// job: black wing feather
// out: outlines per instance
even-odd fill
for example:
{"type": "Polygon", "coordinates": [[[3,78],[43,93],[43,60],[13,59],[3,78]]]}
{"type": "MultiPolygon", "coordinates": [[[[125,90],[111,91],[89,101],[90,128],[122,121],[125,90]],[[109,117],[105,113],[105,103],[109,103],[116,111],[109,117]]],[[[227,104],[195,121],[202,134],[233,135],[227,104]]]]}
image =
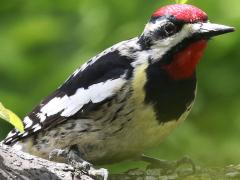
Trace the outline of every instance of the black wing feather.
{"type": "MultiPolygon", "coordinates": [[[[119,78],[124,75],[124,79],[129,79],[132,75],[133,69],[131,65],[132,59],[128,58],[124,56],[121,56],[117,50],[106,54],[102,56],[96,61],[93,63],[88,63],[88,66],[84,70],[80,71],[76,74],[71,76],[64,84],[32,110],[32,112],[25,118],[29,118],[32,122],[31,126],[28,127],[28,123],[24,123],[25,127],[25,132],[23,133],[18,132],[16,129],[12,130],[8,136],[4,141],[5,144],[11,144],[19,140],[27,137],[40,131],[41,130],[45,130],[53,127],[71,118],[72,117],[67,117],[61,116],[61,111],[51,116],[47,116],[45,120],[41,122],[41,120],[38,114],[43,107],[54,98],[74,95],[76,93],[77,89],[82,88],[86,89],[92,85],[98,83],[119,78]]],[[[87,106],[83,106],[79,111],[83,111],[83,108],[88,107],[91,103],[91,107],[96,106],[102,103],[96,103],[88,102],[87,106]]],[[[112,98],[109,97],[105,99],[112,98]]]]}

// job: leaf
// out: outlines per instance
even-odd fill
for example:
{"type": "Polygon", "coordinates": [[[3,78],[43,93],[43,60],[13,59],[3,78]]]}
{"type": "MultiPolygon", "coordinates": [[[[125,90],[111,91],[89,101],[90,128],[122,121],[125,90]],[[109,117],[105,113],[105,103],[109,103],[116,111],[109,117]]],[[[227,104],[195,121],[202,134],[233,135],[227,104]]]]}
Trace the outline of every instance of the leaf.
{"type": "Polygon", "coordinates": [[[5,120],[10,123],[17,129],[21,132],[24,132],[24,127],[21,119],[14,113],[10,110],[6,108],[1,104],[3,103],[0,103],[0,118],[4,120],[5,120]]]}
{"type": "Polygon", "coordinates": [[[177,4],[186,4],[188,0],[175,0],[177,4]]]}

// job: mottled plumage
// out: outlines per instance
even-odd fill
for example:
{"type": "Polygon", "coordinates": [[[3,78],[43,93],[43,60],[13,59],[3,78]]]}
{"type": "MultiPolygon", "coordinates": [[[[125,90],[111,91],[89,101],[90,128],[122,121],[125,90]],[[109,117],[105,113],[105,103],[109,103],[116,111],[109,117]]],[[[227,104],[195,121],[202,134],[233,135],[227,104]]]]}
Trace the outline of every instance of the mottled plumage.
{"type": "Polygon", "coordinates": [[[185,119],[191,108],[195,98],[196,86],[196,76],[195,72],[196,66],[206,46],[207,40],[212,36],[233,31],[231,27],[207,23],[207,15],[198,8],[188,5],[173,5],[162,8],[154,13],[151,19],[140,36],[114,45],[88,61],[73,73],[65,83],[33,109],[31,113],[24,118],[25,132],[21,133],[14,129],[3,142],[25,151],[46,158],[55,149],[69,149],[73,146],[77,148],[82,159],[99,164],[119,161],[124,159],[137,157],[146,149],[158,144],[176,127],[185,119]]]}

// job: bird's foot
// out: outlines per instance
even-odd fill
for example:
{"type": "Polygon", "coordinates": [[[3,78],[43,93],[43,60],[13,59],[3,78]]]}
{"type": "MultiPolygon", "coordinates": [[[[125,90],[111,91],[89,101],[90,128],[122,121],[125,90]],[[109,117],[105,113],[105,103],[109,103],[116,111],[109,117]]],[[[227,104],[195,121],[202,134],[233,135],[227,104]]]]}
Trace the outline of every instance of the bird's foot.
{"type": "Polygon", "coordinates": [[[49,154],[49,160],[59,162],[67,161],[66,160],[68,154],[68,151],[66,150],[59,149],[56,149],[52,150],[49,154]]]}
{"type": "Polygon", "coordinates": [[[75,170],[74,174],[77,176],[88,175],[94,178],[95,179],[100,179],[107,180],[108,176],[108,170],[103,168],[97,169],[94,168],[92,164],[86,161],[83,161],[83,160],[80,162],[74,160],[70,160],[70,162],[69,162],[75,170]]]}
{"type": "Polygon", "coordinates": [[[188,174],[194,174],[196,171],[196,167],[194,163],[190,157],[186,156],[178,160],[174,161],[161,160],[161,159],[154,158],[144,155],[142,155],[141,159],[146,162],[150,163],[147,168],[150,169],[154,169],[158,168],[163,170],[164,174],[165,172],[166,174],[175,172],[177,169],[183,165],[190,165],[191,167],[191,171],[186,174],[190,175],[188,174]]]}
{"type": "Polygon", "coordinates": [[[65,150],[59,149],[54,149],[49,155],[49,159],[55,161],[60,159],[60,160],[64,159],[64,161],[71,165],[74,169],[74,176],[78,176],[87,175],[94,178],[95,179],[100,179],[107,180],[108,176],[108,170],[103,168],[97,169],[94,168],[92,164],[82,159],[79,152],[77,147],[74,146],[69,149],[65,150]]]}

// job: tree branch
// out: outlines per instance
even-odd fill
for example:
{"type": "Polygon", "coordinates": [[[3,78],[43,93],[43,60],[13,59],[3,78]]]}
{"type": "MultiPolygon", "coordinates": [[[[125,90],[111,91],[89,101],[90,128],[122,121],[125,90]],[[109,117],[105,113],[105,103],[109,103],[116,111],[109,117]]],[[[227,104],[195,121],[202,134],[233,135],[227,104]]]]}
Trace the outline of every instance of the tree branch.
{"type": "MultiPolygon", "coordinates": [[[[45,180],[92,180],[99,179],[99,173],[97,177],[92,173],[88,173],[92,175],[91,176],[81,173],[79,175],[79,170],[76,170],[70,165],[62,163],[58,163],[39,158],[20,151],[16,151],[12,148],[8,146],[4,145],[0,143],[0,179],[3,180],[7,179],[8,180],[45,180]]],[[[113,174],[108,178],[113,180],[136,179],[182,179],[186,178],[193,179],[240,179],[240,165],[230,165],[222,168],[216,168],[200,167],[198,166],[197,170],[194,174],[188,173],[192,171],[188,167],[184,167],[170,173],[168,171],[160,169],[150,170],[145,170],[137,169],[131,170],[122,174],[113,174]]],[[[93,173],[99,171],[92,168],[93,173]]]]}
{"type": "Polygon", "coordinates": [[[33,179],[44,180],[76,180],[80,179],[85,180],[93,180],[94,177],[91,177],[87,175],[82,174],[79,176],[80,175],[75,175],[75,171],[73,167],[67,164],[62,163],[58,163],[46,160],[20,151],[16,151],[12,148],[1,143],[0,144],[0,179],[2,180],[6,179],[23,180],[33,179]]]}

